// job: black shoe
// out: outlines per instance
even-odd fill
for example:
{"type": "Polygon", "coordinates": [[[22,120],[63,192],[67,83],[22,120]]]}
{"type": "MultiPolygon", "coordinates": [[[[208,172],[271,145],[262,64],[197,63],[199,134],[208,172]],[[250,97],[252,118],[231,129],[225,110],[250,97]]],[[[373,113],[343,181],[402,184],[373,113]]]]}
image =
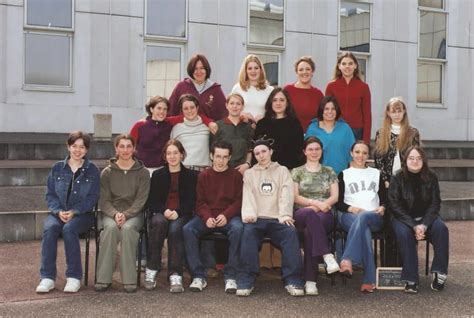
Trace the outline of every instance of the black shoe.
{"type": "Polygon", "coordinates": [[[431,289],[435,291],[442,291],[444,288],[447,277],[447,275],[445,274],[437,273],[433,273],[433,280],[431,284],[431,289]]]}
{"type": "Polygon", "coordinates": [[[418,292],[418,284],[416,283],[407,282],[405,285],[405,293],[417,294],[418,292]]]}
{"type": "Polygon", "coordinates": [[[96,292],[105,292],[111,285],[112,284],[96,283],[94,287],[96,292]]]}

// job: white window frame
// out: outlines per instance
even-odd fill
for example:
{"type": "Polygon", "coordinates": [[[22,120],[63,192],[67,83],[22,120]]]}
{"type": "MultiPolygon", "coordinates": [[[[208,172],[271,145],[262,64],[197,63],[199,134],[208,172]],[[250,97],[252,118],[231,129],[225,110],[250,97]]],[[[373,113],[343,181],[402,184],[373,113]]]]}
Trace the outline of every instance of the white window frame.
{"type": "Polygon", "coordinates": [[[369,52],[351,51],[350,52],[354,54],[356,57],[359,56],[364,56],[369,57],[371,56],[372,48],[373,20],[373,2],[368,0],[340,0],[338,3],[338,23],[337,27],[338,27],[337,33],[338,43],[338,51],[339,53],[344,52],[346,52],[346,50],[341,50],[341,17],[340,13],[341,7],[341,3],[343,2],[360,3],[369,5],[370,14],[369,15],[369,52]]]}
{"type": "Polygon", "coordinates": [[[147,26],[148,16],[147,14],[148,6],[147,7],[148,0],[145,0],[144,5],[144,38],[147,40],[157,40],[179,43],[184,43],[188,41],[189,27],[189,0],[185,0],[185,36],[183,37],[164,36],[160,35],[148,34],[147,26]]]}
{"type": "MultiPolygon", "coordinates": [[[[448,59],[448,45],[449,23],[449,14],[446,7],[446,0],[443,0],[443,9],[422,6],[418,6],[418,23],[417,32],[418,46],[417,50],[418,54],[417,59],[417,80],[418,78],[418,66],[420,63],[425,64],[430,64],[437,65],[441,66],[441,92],[440,90],[441,98],[441,103],[418,102],[418,93],[416,93],[416,103],[417,107],[422,108],[447,108],[447,106],[444,102],[445,95],[446,73],[446,66],[448,59]],[[420,37],[421,15],[421,11],[426,11],[436,13],[441,13],[445,14],[446,18],[446,57],[443,59],[420,57],[420,37]]],[[[418,79],[417,81],[417,91],[418,89],[418,79]]]]}
{"type": "MultiPolygon", "coordinates": [[[[366,66],[365,71],[365,78],[364,82],[367,83],[369,83],[370,76],[369,75],[370,56],[371,55],[365,54],[359,54],[359,52],[352,52],[357,59],[359,65],[360,67],[360,60],[364,59],[365,61],[366,66]]],[[[342,52],[341,50],[340,52],[342,52]]]]}
{"type": "Polygon", "coordinates": [[[24,0],[24,29],[32,29],[50,31],[65,31],[74,32],[75,30],[75,0],[71,0],[71,26],[70,28],[62,27],[53,27],[43,26],[33,25],[29,25],[27,19],[27,12],[28,0],[24,0]]]}
{"type": "Polygon", "coordinates": [[[24,30],[23,43],[23,67],[22,74],[23,90],[36,91],[42,91],[49,92],[47,91],[58,92],[74,92],[73,83],[73,44],[73,33],[66,33],[48,32],[32,30],[33,31],[24,30]],[[52,85],[30,84],[26,84],[26,34],[34,34],[52,36],[59,36],[68,37],[69,39],[70,50],[69,51],[69,85],[52,85]]]}
{"type": "MultiPolygon", "coordinates": [[[[282,86],[282,66],[281,64],[282,60],[282,56],[281,52],[276,51],[260,50],[249,50],[247,53],[248,55],[251,54],[257,55],[260,59],[260,55],[267,55],[276,56],[278,60],[278,81],[277,86],[282,86]]],[[[268,78],[267,76],[267,80],[268,82],[268,78]]]]}
{"type": "Polygon", "coordinates": [[[185,55],[185,51],[184,53],[185,48],[183,44],[170,43],[158,42],[148,42],[150,41],[144,43],[143,60],[143,88],[142,92],[143,96],[142,99],[144,103],[148,102],[147,97],[147,47],[155,47],[176,48],[180,48],[180,77],[182,80],[185,76],[186,71],[186,67],[184,61],[185,55]]]}
{"type": "MultiPolygon", "coordinates": [[[[286,46],[286,31],[287,9],[287,2],[292,0],[284,0],[283,5],[283,28],[282,33],[283,39],[283,43],[281,46],[277,45],[264,44],[254,43],[250,42],[250,1],[252,0],[247,0],[247,47],[251,49],[259,49],[276,50],[281,51],[285,50],[286,46]]],[[[271,54],[275,54],[274,51],[273,53],[269,53],[271,54]]]]}

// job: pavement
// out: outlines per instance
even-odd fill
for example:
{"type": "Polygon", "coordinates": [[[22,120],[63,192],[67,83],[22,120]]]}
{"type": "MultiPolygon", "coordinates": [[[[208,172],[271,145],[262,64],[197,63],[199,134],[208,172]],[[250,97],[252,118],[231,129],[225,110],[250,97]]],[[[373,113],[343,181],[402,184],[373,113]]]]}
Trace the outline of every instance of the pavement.
{"type": "MultiPolygon", "coordinates": [[[[450,261],[448,282],[444,291],[436,292],[430,290],[431,277],[424,275],[424,242],[420,244],[419,250],[421,283],[418,295],[411,295],[398,291],[378,290],[371,294],[364,294],[358,291],[363,276],[359,271],[344,285],[341,278],[337,277],[335,286],[331,286],[330,278],[320,274],[318,285],[320,295],[295,298],[288,295],[283,287],[278,271],[274,270],[263,270],[257,282],[255,291],[250,297],[241,298],[223,293],[223,277],[208,279],[209,286],[201,293],[194,293],[187,290],[182,294],[169,294],[164,271],[160,273],[156,290],[149,292],[141,288],[134,294],[127,294],[122,291],[119,272],[114,273],[114,282],[112,288],[104,293],[98,293],[93,290],[93,271],[95,245],[91,241],[91,265],[89,285],[76,294],[66,294],[62,292],[65,282],[65,268],[62,241],[58,246],[58,277],[56,283],[57,289],[45,295],[35,294],[35,288],[39,280],[40,241],[0,243],[0,276],[2,280],[0,287],[0,317],[30,317],[60,316],[85,317],[110,316],[127,317],[131,316],[216,317],[276,317],[311,316],[320,315],[326,317],[398,317],[402,316],[467,317],[474,317],[474,277],[472,270],[474,263],[474,221],[453,221],[447,222],[450,232],[450,261]]],[[[189,285],[189,276],[185,276],[185,283],[189,285]]]]}

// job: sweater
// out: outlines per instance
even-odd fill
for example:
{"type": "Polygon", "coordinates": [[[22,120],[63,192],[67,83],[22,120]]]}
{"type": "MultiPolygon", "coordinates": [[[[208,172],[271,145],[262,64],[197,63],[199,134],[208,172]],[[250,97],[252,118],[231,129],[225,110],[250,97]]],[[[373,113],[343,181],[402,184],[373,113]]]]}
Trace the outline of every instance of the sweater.
{"type": "Polygon", "coordinates": [[[170,138],[180,140],[186,152],[186,157],[183,162],[184,165],[189,166],[210,166],[209,149],[209,130],[203,123],[200,117],[197,117],[193,122],[186,119],[181,123],[175,125],[171,131],[170,138]]]}
{"type": "Polygon", "coordinates": [[[371,111],[371,95],[369,87],[367,84],[357,78],[353,77],[348,85],[343,77],[328,83],[325,93],[326,96],[335,96],[340,106],[343,119],[348,123],[351,128],[363,128],[363,140],[370,143],[372,118],[371,111]]]}
{"type": "Polygon", "coordinates": [[[360,208],[366,211],[373,211],[380,206],[386,206],[386,190],[382,182],[380,172],[379,170],[371,167],[369,167],[362,169],[350,167],[341,172],[338,177],[339,183],[339,196],[337,206],[338,210],[344,212],[348,212],[348,208],[352,206],[360,208]]]}
{"type": "Polygon", "coordinates": [[[196,214],[201,218],[204,223],[210,218],[215,218],[222,213],[226,217],[228,221],[232,218],[240,215],[242,200],[242,191],[243,181],[241,173],[234,169],[228,169],[222,172],[216,172],[213,168],[209,168],[199,174],[196,189],[197,194],[196,209],[196,214]]]}
{"type": "Polygon", "coordinates": [[[187,78],[176,85],[169,99],[170,103],[169,115],[178,115],[180,112],[178,105],[179,98],[184,94],[190,94],[196,97],[200,102],[199,112],[216,121],[227,116],[227,111],[225,105],[225,97],[220,84],[215,83],[211,86],[200,93],[196,90],[195,86],[190,78],[187,78]]]}
{"type": "Polygon", "coordinates": [[[241,95],[244,99],[244,112],[251,113],[254,117],[257,116],[263,117],[265,113],[265,105],[269,96],[273,90],[273,87],[268,84],[264,90],[259,90],[253,86],[250,85],[247,91],[242,89],[239,83],[238,83],[233,86],[231,93],[237,93],[241,95]]]}
{"type": "MultiPolygon", "coordinates": [[[[171,174],[168,165],[166,165],[161,169],[154,171],[151,180],[150,190],[147,203],[150,213],[150,217],[158,213],[163,214],[168,207],[166,205],[170,191],[171,179],[171,174]]],[[[179,217],[187,216],[191,217],[194,211],[196,195],[197,172],[187,169],[182,165],[179,173],[178,182],[178,187],[179,205],[176,211],[179,217]]]]}
{"type": "Polygon", "coordinates": [[[290,173],[288,169],[275,162],[272,162],[268,167],[263,168],[257,164],[245,171],[244,176],[243,196],[242,205],[242,218],[248,217],[274,219],[278,219],[280,223],[293,219],[294,189],[293,181],[290,173]]]}
{"type": "Polygon", "coordinates": [[[108,166],[104,168],[101,174],[100,187],[100,194],[99,207],[102,212],[109,217],[113,218],[115,214],[121,212],[129,219],[138,215],[143,209],[148,197],[150,185],[150,178],[148,170],[144,167],[142,163],[138,161],[128,170],[122,170],[116,163],[117,159],[113,158],[108,166]]]}
{"type": "Polygon", "coordinates": [[[224,141],[229,142],[232,146],[232,154],[229,162],[229,166],[235,167],[246,162],[247,155],[251,148],[251,141],[252,141],[254,132],[252,128],[250,123],[241,121],[235,126],[227,117],[225,119],[217,121],[218,129],[217,133],[215,135],[211,135],[211,143],[218,141],[224,141]]]}
{"type": "Polygon", "coordinates": [[[299,88],[294,85],[296,84],[288,84],[283,88],[288,92],[297,117],[301,124],[303,131],[306,131],[312,119],[316,117],[321,99],[324,97],[323,93],[317,88],[313,86],[307,89],[305,88],[299,88]]]}
{"type": "Polygon", "coordinates": [[[311,123],[305,135],[306,139],[312,136],[319,138],[323,145],[323,159],[322,164],[332,167],[337,175],[343,170],[347,168],[351,160],[350,150],[355,140],[354,135],[350,127],[341,119],[336,122],[332,132],[328,133],[319,126],[319,122],[316,118],[311,121],[311,123]]]}
{"type": "Polygon", "coordinates": [[[260,120],[257,124],[254,136],[255,141],[256,140],[266,135],[267,138],[273,138],[275,141],[272,147],[273,151],[272,160],[290,169],[301,165],[305,162],[303,153],[304,141],[304,134],[300,123],[296,118],[286,117],[280,119],[276,119],[265,117],[260,120]]]}

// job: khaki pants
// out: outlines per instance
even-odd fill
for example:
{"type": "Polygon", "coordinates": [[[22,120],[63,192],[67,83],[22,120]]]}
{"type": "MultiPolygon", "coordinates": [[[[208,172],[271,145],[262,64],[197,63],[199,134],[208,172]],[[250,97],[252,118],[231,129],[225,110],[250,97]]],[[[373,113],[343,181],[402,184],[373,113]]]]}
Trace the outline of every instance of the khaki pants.
{"type": "Polygon", "coordinates": [[[102,216],[103,229],[100,235],[100,247],[97,265],[97,283],[109,284],[112,283],[112,275],[114,271],[118,243],[121,242],[120,264],[121,280],[124,285],[136,285],[136,266],[135,266],[139,236],[139,232],[143,226],[143,216],[141,213],[136,216],[126,221],[123,226],[119,229],[114,219],[107,216],[102,216]]]}

